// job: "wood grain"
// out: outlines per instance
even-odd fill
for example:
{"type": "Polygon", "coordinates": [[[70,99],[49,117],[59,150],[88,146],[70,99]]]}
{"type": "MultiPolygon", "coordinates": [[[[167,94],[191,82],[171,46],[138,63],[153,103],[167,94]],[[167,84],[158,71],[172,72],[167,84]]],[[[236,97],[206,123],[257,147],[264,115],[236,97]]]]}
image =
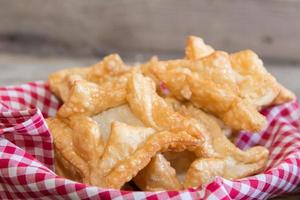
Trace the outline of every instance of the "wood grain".
{"type": "MultiPolygon", "coordinates": [[[[300,26],[299,22],[300,16],[300,2],[293,0],[267,0],[263,1],[257,0],[244,1],[234,0],[184,0],[153,0],[149,1],[129,0],[100,1],[96,0],[83,1],[79,0],[53,0],[49,1],[29,0],[0,0],[0,50],[1,48],[1,39],[22,40],[28,41],[32,44],[42,42],[72,51],[81,51],[90,54],[94,52],[104,54],[114,51],[123,53],[130,52],[134,53],[141,52],[148,52],[158,54],[163,53],[177,53],[182,52],[186,36],[192,34],[204,37],[206,41],[219,49],[223,49],[227,51],[234,51],[249,48],[254,50],[265,58],[289,61],[300,61],[300,26]]],[[[2,49],[7,49],[12,45],[6,45],[2,49]]]]}

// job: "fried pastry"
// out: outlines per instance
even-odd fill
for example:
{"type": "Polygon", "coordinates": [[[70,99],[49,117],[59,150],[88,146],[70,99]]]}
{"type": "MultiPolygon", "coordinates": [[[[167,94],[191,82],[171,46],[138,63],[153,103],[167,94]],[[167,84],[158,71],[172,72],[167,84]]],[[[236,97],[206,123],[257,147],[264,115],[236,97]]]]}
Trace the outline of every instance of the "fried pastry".
{"type": "Polygon", "coordinates": [[[175,169],[171,166],[170,162],[161,154],[157,154],[156,156],[152,158],[150,163],[135,176],[133,180],[136,185],[141,189],[145,191],[153,191],[174,190],[179,190],[183,189],[183,187],[177,176],[175,169]]]}
{"type": "Polygon", "coordinates": [[[51,131],[51,133],[54,139],[55,149],[55,153],[57,156],[57,164],[58,168],[59,175],[64,175],[68,174],[67,177],[74,180],[78,180],[82,182],[89,183],[90,181],[90,174],[96,165],[96,160],[101,154],[102,156],[104,146],[101,134],[97,124],[89,118],[84,116],[75,116],[71,118],[70,117],[69,121],[56,118],[48,118],[47,123],[51,131]],[[77,122],[80,121],[80,124],[77,122]]]}
{"type": "MultiPolygon", "coordinates": [[[[155,129],[150,128],[146,128],[143,122],[132,114],[127,104],[121,105],[112,102],[117,99],[110,100],[109,95],[101,96],[101,101],[92,99],[104,90],[100,87],[106,88],[106,83],[116,86],[112,80],[99,85],[83,79],[75,82],[69,98],[60,109],[57,116],[65,120],[56,119],[56,124],[60,124],[64,127],[65,134],[59,134],[61,132],[52,127],[56,125],[49,125],[50,129],[54,136],[54,140],[60,148],[57,148],[58,155],[66,155],[66,161],[73,160],[81,162],[83,166],[79,165],[78,175],[69,176],[63,172],[65,165],[58,159],[58,172],[68,177],[103,187],[110,187],[119,188],[133,177],[150,162],[151,158],[161,151],[172,150],[180,151],[189,148],[199,146],[200,140],[190,136],[181,129],[176,129],[172,128],[173,133],[169,132],[164,128],[158,128],[158,126],[154,126],[155,129]],[[101,145],[88,147],[80,145],[78,141],[85,141],[85,133],[87,130],[82,126],[88,122],[97,124],[97,128],[91,128],[97,130],[101,133],[104,132],[101,136],[101,145]],[[136,161],[135,165],[131,167],[131,175],[128,170],[127,176],[121,176],[118,167],[120,163],[129,167],[132,163],[132,159],[136,161]],[[94,157],[82,159],[82,157],[95,154],[88,153],[97,147],[102,150],[103,154],[97,156],[98,158],[94,157]],[[151,134],[155,131],[160,137],[156,136],[148,142],[142,133],[151,130],[151,134]],[[73,144],[69,148],[65,148],[64,145],[59,145],[60,139],[73,144]],[[118,119],[134,125],[141,125],[140,127],[132,126],[114,121],[118,119]],[[146,146],[148,150],[154,149],[149,156],[144,155],[146,146]],[[143,141],[144,147],[137,147],[141,142],[137,141],[140,136],[143,141]],[[112,105],[113,109],[105,110],[110,107],[105,107],[102,111],[103,105],[112,105]],[[127,158],[132,152],[134,157],[127,162],[127,158]],[[100,126],[92,119],[101,120],[100,126]],[[62,139],[63,135],[68,135],[68,138],[62,139]],[[84,162],[92,158],[93,162],[84,162]],[[126,146],[126,138],[129,138],[128,143],[126,146]],[[76,155],[71,159],[71,154],[76,155]],[[112,129],[108,129],[111,123],[112,129]],[[134,150],[141,152],[136,154],[134,150]],[[139,159],[143,157],[143,163],[139,159]],[[136,142],[136,146],[131,146],[136,142]],[[99,164],[95,165],[96,160],[99,164]],[[137,131],[136,135],[133,131],[137,131]]],[[[139,76],[135,75],[130,76],[130,81],[144,81],[145,77],[138,79],[135,78],[139,76]]],[[[133,89],[127,95],[142,95],[133,89]]],[[[77,167],[77,163],[72,162],[69,168],[73,167],[77,167]]],[[[158,97],[153,90],[150,96],[158,97]]],[[[183,117],[179,115],[172,115],[188,121],[183,117]]],[[[127,87],[122,87],[126,94],[127,87]]],[[[124,96],[121,104],[125,103],[124,96]]],[[[134,108],[138,105],[129,105],[134,108]]],[[[150,85],[153,85],[149,78],[150,85]]],[[[123,86],[127,84],[127,79],[123,86]]],[[[163,98],[160,103],[164,103],[163,98]]],[[[156,114],[159,110],[152,113],[156,114]]],[[[168,113],[172,114],[170,109],[168,113]]]]}
{"type": "Polygon", "coordinates": [[[193,117],[194,110],[194,108],[197,112],[199,110],[204,113],[220,127],[223,133],[226,137],[230,137],[232,133],[232,131],[229,127],[224,124],[224,122],[215,116],[200,109],[195,109],[190,102],[182,102],[177,100],[177,99],[170,97],[166,97],[165,100],[174,110],[174,111],[179,112],[179,113],[185,115],[183,116],[188,116],[193,117]],[[187,109],[188,107],[192,107],[193,109],[187,109]]]}
{"type": "Polygon", "coordinates": [[[104,183],[106,186],[114,188],[120,188],[125,182],[130,180],[142,169],[149,163],[151,159],[156,153],[161,152],[168,151],[169,149],[173,150],[175,148],[172,146],[185,146],[186,148],[198,145],[199,141],[188,134],[183,132],[177,133],[176,134],[169,132],[159,132],[152,137],[148,140],[144,147],[139,149],[129,158],[121,163],[115,168],[110,172],[109,176],[104,183]]]}
{"type": "MultiPolygon", "coordinates": [[[[250,50],[247,50],[239,52],[230,55],[232,67],[238,74],[243,75],[236,77],[241,80],[239,81],[240,95],[244,98],[248,98],[252,100],[257,107],[266,106],[272,104],[281,104],[295,99],[296,98],[294,94],[279,83],[276,80],[272,75],[268,73],[264,67],[262,62],[254,52],[250,50]]],[[[186,50],[186,58],[188,59],[195,60],[200,59],[213,53],[214,49],[210,46],[204,43],[204,42],[200,37],[190,36],[187,41],[186,50]]]]}
{"type": "Polygon", "coordinates": [[[88,68],[82,68],[78,67],[76,68],[64,69],[49,75],[48,80],[49,86],[51,90],[54,94],[65,102],[69,97],[69,93],[73,84],[74,81],[77,80],[83,79],[86,77],[89,70],[88,68]]]}
{"type": "Polygon", "coordinates": [[[178,143],[186,148],[189,146],[197,146],[199,141],[183,132],[176,133],[164,132],[155,133],[154,129],[150,128],[130,126],[126,124],[118,122],[113,122],[111,133],[103,151],[103,141],[99,134],[100,132],[98,126],[94,124],[95,122],[89,118],[80,116],[76,116],[68,122],[65,122],[57,118],[47,119],[50,130],[54,137],[57,159],[56,161],[57,173],[62,176],[75,180],[103,187],[108,187],[119,188],[133,177],[150,162],[151,157],[155,156],[156,152],[163,151],[174,148],[178,143]],[[128,171],[122,171],[124,166],[128,171]],[[154,134],[158,134],[150,138],[149,137],[154,134]],[[120,175],[124,172],[126,176],[120,175]]]}
{"type": "Polygon", "coordinates": [[[230,141],[222,132],[220,128],[213,118],[208,115],[202,111],[196,108],[192,105],[188,105],[190,106],[180,108],[183,110],[181,112],[192,116],[197,119],[200,123],[204,123],[210,134],[211,139],[214,150],[217,152],[218,156],[215,158],[199,158],[194,161],[191,165],[187,172],[186,177],[184,183],[184,188],[192,187],[196,187],[203,184],[207,183],[213,180],[215,176],[220,176],[231,179],[235,178],[239,178],[255,174],[263,170],[265,167],[268,157],[268,150],[264,147],[259,146],[253,147],[245,151],[243,151],[238,148],[233,144],[230,141]]]}
{"type": "Polygon", "coordinates": [[[129,104],[123,104],[123,105],[111,108],[96,115],[92,117],[98,124],[100,128],[103,135],[104,140],[107,141],[109,136],[111,132],[111,127],[113,122],[116,121],[120,122],[133,126],[146,127],[141,120],[134,115],[128,105],[129,104]]]}
{"type": "Polygon", "coordinates": [[[186,130],[193,136],[197,138],[201,139],[202,135],[202,127],[195,125],[194,120],[186,118],[176,112],[165,102],[163,98],[157,95],[154,82],[150,79],[140,74],[134,73],[128,84],[128,89],[127,100],[130,107],[134,114],[142,120],[144,124],[148,126],[153,127],[158,130],[168,130],[177,132],[178,131],[186,130]]]}
{"type": "Polygon", "coordinates": [[[243,77],[239,82],[239,87],[240,91],[239,94],[242,98],[249,99],[258,109],[264,106],[270,105],[278,95],[280,90],[279,85],[274,77],[270,74],[267,71],[264,67],[262,62],[254,52],[250,50],[246,50],[244,51],[238,52],[230,55],[230,61],[233,69],[243,77]]]}
{"type": "Polygon", "coordinates": [[[259,146],[250,148],[249,150],[243,151],[238,148],[233,144],[231,142],[225,135],[222,131],[220,127],[213,117],[212,117],[201,110],[196,108],[191,104],[180,108],[179,112],[185,116],[190,116],[197,119],[198,123],[203,124],[209,134],[210,140],[214,150],[217,154],[217,157],[224,157],[228,156],[232,157],[238,161],[246,163],[256,162],[261,159],[268,155],[268,150],[264,147],[259,146]]]}
{"type": "Polygon", "coordinates": [[[158,61],[155,65],[149,65],[149,69],[143,73],[150,73],[165,84],[170,91],[171,95],[180,100],[186,100],[191,101],[194,105],[207,111],[217,116],[224,121],[226,125],[235,130],[240,130],[259,131],[266,126],[266,120],[256,109],[255,105],[247,99],[244,99],[239,96],[239,90],[236,77],[236,74],[231,67],[229,55],[223,52],[215,52],[212,54],[197,61],[189,60],[158,61]]]}
{"type": "Polygon", "coordinates": [[[258,173],[264,170],[268,154],[264,154],[262,158],[258,162],[248,163],[244,163],[238,162],[234,159],[230,157],[220,158],[202,158],[198,159],[192,163],[191,167],[188,169],[185,180],[184,185],[185,188],[197,187],[200,185],[206,184],[214,180],[215,176],[220,176],[227,179],[237,179],[241,178],[258,173]]]}
{"type": "Polygon", "coordinates": [[[68,117],[75,114],[93,115],[101,112],[107,109],[126,103],[127,86],[128,76],[123,76],[121,77],[117,77],[103,83],[103,84],[99,85],[95,83],[84,80],[79,80],[75,81],[70,92],[70,95],[68,99],[62,106],[58,111],[58,115],[62,117],[68,117]]]}
{"type": "MultiPolygon", "coordinates": [[[[174,169],[170,165],[169,161],[165,159],[163,155],[158,154],[152,158],[149,164],[136,175],[133,180],[134,182],[140,189],[150,191],[152,191],[178,189],[183,188],[177,176],[179,172],[174,169]]],[[[134,126],[145,127],[145,126],[132,112],[127,103],[124,105],[112,108],[97,115],[92,118],[97,121],[100,128],[104,136],[104,138],[108,138],[111,131],[111,124],[115,121],[126,123],[128,125],[134,126]]],[[[107,139],[104,140],[107,141],[107,139]]]]}
{"type": "Polygon", "coordinates": [[[226,136],[241,130],[257,132],[263,129],[267,122],[264,116],[258,112],[261,107],[285,102],[295,98],[294,94],[278,83],[274,77],[269,74],[256,54],[249,50],[238,52],[230,55],[221,51],[216,51],[210,46],[205,44],[202,39],[193,36],[188,38],[186,50],[186,58],[176,60],[160,61],[157,57],[153,57],[149,62],[133,67],[126,66],[118,55],[114,54],[108,56],[98,63],[87,68],[72,68],[53,73],[49,78],[49,85],[52,92],[62,100],[63,104],[57,113],[56,117],[46,119],[54,140],[56,174],[77,181],[105,188],[121,189],[133,181],[140,189],[149,191],[176,190],[193,187],[197,187],[211,182],[217,175],[228,179],[238,179],[258,173],[264,170],[268,157],[268,150],[264,147],[258,146],[243,150],[235,146],[226,136]]]}
{"type": "Polygon", "coordinates": [[[92,178],[91,183],[100,187],[113,188],[119,189],[124,184],[129,181],[142,169],[150,162],[151,158],[159,152],[166,151],[174,145],[176,146],[178,142],[186,148],[189,146],[194,146],[198,145],[199,141],[186,133],[182,132],[175,133],[167,132],[157,132],[153,133],[153,129],[149,129],[142,127],[131,127],[125,124],[116,124],[112,128],[111,136],[108,142],[108,144],[100,161],[98,166],[98,170],[94,170],[95,174],[92,174],[92,178]],[[122,135],[123,140],[120,139],[122,135]],[[124,133],[125,130],[128,134],[124,133]]]}
{"type": "MultiPolygon", "coordinates": [[[[228,157],[234,159],[238,164],[243,163],[252,164],[262,160],[266,160],[268,152],[264,147],[255,147],[245,151],[239,149],[226,138],[215,119],[209,116],[202,111],[191,105],[187,107],[178,106],[177,109],[182,115],[177,116],[184,116],[188,119],[192,120],[194,118],[198,120],[198,122],[194,120],[191,126],[198,127],[202,127],[199,129],[205,138],[205,142],[203,147],[199,146],[193,150],[198,156],[200,155],[206,157],[228,157]]],[[[160,127],[160,124],[165,124],[154,118],[162,117],[162,119],[167,120],[169,116],[171,121],[167,121],[164,123],[169,125],[175,122],[181,124],[180,128],[185,126],[182,124],[184,117],[181,121],[173,121],[177,117],[173,117],[172,113],[178,113],[171,109],[168,104],[155,94],[155,87],[151,80],[143,77],[136,73],[129,82],[128,103],[134,107],[132,110],[137,116],[141,116],[143,122],[153,127],[160,127]],[[156,114],[157,110],[164,112],[159,115],[156,114]],[[166,118],[163,113],[167,113],[166,118]]],[[[151,162],[159,162],[156,160],[150,162],[151,167],[144,172],[138,175],[138,180],[144,180],[142,186],[149,189],[155,186],[152,179],[160,174],[160,170],[157,164],[151,162]],[[147,172],[151,169],[151,173],[147,172]],[[148,186],[144,184],[148,182],[148,186]]],[[[166,168],[168,173],[172,174],[172,169],[170,167],[166,168]]],[[[171,127],[164,127],[164,129],[175,130],[181,130],[179,129],[174,129],[171,127]]],[[[165,184],[158,181],[154,183],[160,186],[165,184]]],[[[265,166],[263,161],[261,168],[265,166]]],[[[171,182],[176,184],[176,181],[171,182]]]]}
{"type": "Polygon", "coordinates": [[[208,56],[214,52],[214,49],[210,46],[204,43],[203,39],[200,38],[195,36],[189,36],[187,40],[187,42],[185,50],[185,54],[187,59],[195,60],[208,56]]]}
{"type": "Polygon", "coordinates": [[[117,77],[125,74],[129,72],[134,68],[130,68],[124,63],[118,54],[112,54],[103,58],[103,60],[96,64],[90,67],[89,71],[86,78],[88,80],[99,84],[103,82],[108,80],[113,77],[117,77]]]}
{"type": "Polygon", "coordinates": [[[54,94],[65,102],[67,101],[70,95],[70,91],[74,82],[74,81],[83,79],[92,82],[99,84],[105,81],[110,80],[110,78],[123,75],[130,71],[132,69],[125,65],[119,55],[115,54],[111,54],[103,58],[103,60],[96,64],[92,66],[88,67],[80,67],[61,70],[57,72],[50,74],[48,80],[49,86],[51,90],[54,94]]]}
{"type": "Polygon", "coordinates": [[[166,152],[162,154],[166,160],[170,162],[170,166],[176,171],[176,175],[179,181],[182,185],[183,187],[183,183],[185,179],[187,170],[189,169],[192,162],[196,160],[197,158],[197,157],[194,152],[189,151],[185,150],[186,151],[178,152],[166,152]]]}
{"type": "MultiPolygon", "coordinates": [[[[227,139],[215,118],[196,108],[190,104],[185,105],[177,105],[177,111],[187,117],[192,117],[198,120],[198,123],[202,123],[207,130],[205,133],[209,135],[211,143],[206,144],[214,151],[214,156],[204,154],[196,148],[194,150],[196,155],[191,152],[187,151],[179,153],[171,152],[163,153],[164,157],[156,158],[149,163],[149,166],[144,169],[138,174],[134,180],[137,180],[137,185],[143,189],[154,191],[161,190],[164,186],[166,191],[172,186],[178,188],[183,182],[185,188],[191,187],[190,182],[193,182],[194,180],[191,174],[198,169],[196,164],[191,165],[192,161],[197,163],[201,161],[203,163],[213,157],[224,165],[230,164],[230,166],[238,169],[248,175],[254,174],[264,169],[268,156],[268,150],[263,147],[254,147],[247,150],[243,151],[238,148],[227,139]],[[162,166],[166,166],[164,168],[166,178],[159,180],[154,177],[159,177],[162,172],[162,166]],[[165,180],[169,179],[169,185],[166,185],[165,180]],[[255,170],[251,170],[251,167],[255,167],[255,170]],[[175,170],[176,176],[172,175],[175,170]],[[202,157],[208,157],[206,159],[202,157]],[[230,162],[226,161],[230,160],[230,162]],[[189,174],[185,173],[189,172],[189,174]]],[[[227,174],[214,174],[218,172],[213,171],[214,167],[212,167],[211,173],[206,172],[201,172],[201,176],[206,173],[207,181],[212,180],[217,175],[222,175],[227,176],[227,174]]],[[[211,163],[209,161],[207,168],[211,163]]],[[[202,183],[206,183],[204,179],[202,183]]]]}
{"type": "Polygon", "coordinates": [[[139,127],[132,126],[116,121],[112,123],[111,129],[107,143],[103,154],[98,162],[97,166],[97,170],[93,172],[92,177],[91,183],[95,185],[99,185],[103,184],[104,179],[109,173],[121,160],[126,158],[130,156],[133,152],[147,140],[149,136],[153,135],[155,132],[155,130],[151,128],[139,127]]]}
{"type": "Polygon", "coordinates": [[[279,85],[280,90],[279,94],[272,103],[273,105],[277,105],[282,104],[287,102],[292,101],[296,99],[296,95],[294,93],[283,86],[281,85],[279,85]]]}

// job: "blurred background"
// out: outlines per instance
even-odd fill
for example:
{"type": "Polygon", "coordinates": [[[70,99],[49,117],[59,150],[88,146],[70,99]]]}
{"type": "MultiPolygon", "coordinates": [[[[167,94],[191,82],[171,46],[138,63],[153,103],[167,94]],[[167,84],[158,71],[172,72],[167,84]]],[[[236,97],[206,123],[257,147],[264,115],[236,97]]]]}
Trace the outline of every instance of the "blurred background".
{"type": "Polygon", "coordinates": [[[179,57],[183,56],[185,42],[187,35],[195,35],[204,38],[206,42],[216,48],[230,52],[246,49],[253,49],[263,59],[269,71],[276,76],[278,80],[295,92],[300,95],[300,82],[298,78],[300,74],[300,1],[292,0],[247,0],[243,1],[235,0],[166,0],[162,1],[156,0],[147,1],[135,0],[117,0],[109,1],[91,0],[87,1],[77,0],[25,0],[0,0],[0,85],[17,84],[28,81],[46,79],[48,74],[61,68],[79,66],[85,66],[94,63],[107,54],[115,52],[120,54],[125,61],[130,62],[144,61],[157,54],[162,59],[179,57]]]}

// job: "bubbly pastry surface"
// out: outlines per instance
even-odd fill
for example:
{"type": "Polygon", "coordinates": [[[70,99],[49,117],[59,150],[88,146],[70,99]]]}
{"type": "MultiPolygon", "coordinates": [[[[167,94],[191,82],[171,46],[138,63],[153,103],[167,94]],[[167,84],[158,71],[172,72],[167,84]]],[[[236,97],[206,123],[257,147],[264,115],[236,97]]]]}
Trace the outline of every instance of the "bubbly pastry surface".
{"type": "Polygon", "coordinates": [[[151,162],[135,176],[133,180],[137,186],[143,190],[148,191],[153,191],[174,190],[179,190],[183,189],[183,185],[182,184],[178,178],[178,175],[175,170],[171,165],[169,161],[161,154],[157,154],[156,156],[152,158],[151,162]]]}
{"type": "MultiPolygon", "coordinates": [[[[237,73],[237,79],[239,79],[239,85],[242,96],[252,99],[255,105],[259,107],[274,104],[281,104],[285,102],[291,101],[296,99],[295,94],[286,88],[276,81],[274,77],[270,74],[267,71],[264,67],[262,62],[254,52],[250,50],[246,50],[231,54],[230,53],[230,58],[231,64],[233,68],[237,73]]],[[[215,51],[212,47],[204,43],[203,39],[199,37],[191,36],[187,39],[186,52],[186,58],[191,60],[195,60],[203,58],[211,54],[215,51]]]]}
{"type": "Polygon", "coordinates": [[[97,115],[93,116],[92,119],[96,121],[100,127],[101,130],[105,141],[107,141],[111,131],[111,126],[114,121],[122,122],[133,126],[138,126],[142,127],[145,126],[140,119],[137,118],[132,112],[128,105],[129,104],[125,104],[120,106],[108,109],[108,110],[102,112],[97,115]]]}
{"type": "Polygon", "coordinates": [[[252,50],[246,50],[231,54],[215,50],[200,38],[191,35],[188,39],[184,58],[175,60],[161,61],[155,56],[149,62],[133,67],[127,66],[117,54],[112,54],[103,58],[99,63],[85,68],[72,68],[59,71],[49,75],[49,85],[52,92],[64,102],[54,118],[46,119],[54,141],[56,174],[77,181],[105,188],[121,189],[131,180],[142,190],[152,191],[171,190],[179,190],[192,187],[198,187],[214,180],[217,175],[229,179],[237,179],[256,174],[264,170],[269,153],[265,147],[257,146],[244,150],[238,149],[226,136],[241,130],[256,132],[261,131],[267,124],[265,117],[258,112],[262,107],[284,103],[295,99],[295,95],[290,91],[279,84],[273,76],[267,72],[258,56],[252,50]]]}
{"type": "Polygon", "coordinates": [[[159,61],[154,65],[149,65],[149,68],[145,73],[149,72],[159,80],[166,84],[167,88],[170,90],[170,94],[182,101],[191,101],[194,105],[211,113],[219,117],[231,128],[238,131],[238,130],[261,131],[266,125],[266,120],[257,110],[253,102],[246,98],[242,98],[239,94],[240,89],[239,89],[235,71],[231,67],[229,55],[223,52],[214,52],[213,54],[198,60],[183,60],[159,61]]]}

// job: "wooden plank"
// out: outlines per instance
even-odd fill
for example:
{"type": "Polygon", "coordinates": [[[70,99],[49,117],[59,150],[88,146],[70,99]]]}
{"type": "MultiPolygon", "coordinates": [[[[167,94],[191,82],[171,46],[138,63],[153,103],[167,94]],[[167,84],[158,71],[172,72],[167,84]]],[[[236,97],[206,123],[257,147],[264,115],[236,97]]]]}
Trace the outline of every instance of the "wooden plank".
{"type": "MultiPolygon", "coordinates": [[[[25,40],[34,43],[42,42],[61,48],[66,48],[71,51],[87,52],[91,54],[96,51],[104,54],[115,51],[123,53],[130,52],[148,52],[158,54],[162,52],[173,53],[182,52],[186,36],[192,34],[204,37],[206,41],[219,49],[230,51],[235,51],[247,48],[253,49],[266,58],[289,61],[300,61],[300,23],[300,2],[293,0],[267,0],[263,1],[257,0],[244,1],[234,0],[205,0],[201,1],[195,0],[166,0],[162,1],[156,0],[147,1],[133,0],[123,0],[103,1],[91,0],[87,1],[75,0],[53,0],[49,1],[29,0],[0,0],[0,49],[8,49],[11,45],[3,45],[3,40],[25,40]]],[[[41,51],[37,46],[36,50],[41,51]]]]}

